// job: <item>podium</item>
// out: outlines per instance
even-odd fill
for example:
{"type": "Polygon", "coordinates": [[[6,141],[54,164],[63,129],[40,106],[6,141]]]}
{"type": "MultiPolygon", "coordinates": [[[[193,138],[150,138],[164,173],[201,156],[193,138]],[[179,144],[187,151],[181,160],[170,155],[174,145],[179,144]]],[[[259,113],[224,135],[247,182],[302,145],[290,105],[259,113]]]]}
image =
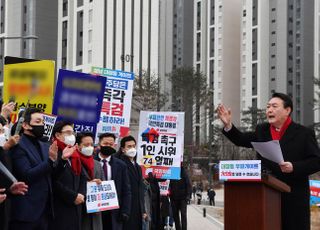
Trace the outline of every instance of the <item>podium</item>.
{"type": "Polygon", "coordinates": [[[281,192],[290,192],[290,187],[281,181],[270,175],[262,175],[261,181],[225,181],[225,185],[224,196],[225,194],[224,203],[225,207],[224,211],[225,217],[224,215],[225,223],[224,221],[225,230],[281,230],[281,192]]]}

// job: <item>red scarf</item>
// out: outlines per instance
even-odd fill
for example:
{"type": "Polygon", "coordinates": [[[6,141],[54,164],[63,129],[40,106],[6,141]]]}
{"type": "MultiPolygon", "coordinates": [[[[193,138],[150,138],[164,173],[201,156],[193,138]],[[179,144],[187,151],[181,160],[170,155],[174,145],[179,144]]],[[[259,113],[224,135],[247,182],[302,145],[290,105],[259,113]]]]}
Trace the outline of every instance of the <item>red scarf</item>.
{"type": "MultiPolygon", "coordinates": [[[[71,166],[71,168],[74,174],[78,176],[80,176],[81,172],[81,162],[79,154],[77,151],[74,151],[70,158],[71,166]]],[[[53,141],[57,141],[58,149],[61,151],[63,151],[66,146],[66,144],[58,139],[56,138],[54,138],[53,141]]]]}
{"type": "Polygon", "coordinates": [[[81,163],[82,163],[84,167],[87,171],[89,175],[91,180],[94,179],[94,160],[92,155],[90,156],[86,156],[82,154],[77,150],[78,153],[80,157],[81,163]]]}
{"type": "Polygon", "coordinates": [[[281,128],[280,127],[280,131],[277,131],[275,127],[271,125],[270,126],[270,130],[272,138],[272,140],[280,140],[291,123],[292,121],[290,117],[288,117],[281,128]]]}

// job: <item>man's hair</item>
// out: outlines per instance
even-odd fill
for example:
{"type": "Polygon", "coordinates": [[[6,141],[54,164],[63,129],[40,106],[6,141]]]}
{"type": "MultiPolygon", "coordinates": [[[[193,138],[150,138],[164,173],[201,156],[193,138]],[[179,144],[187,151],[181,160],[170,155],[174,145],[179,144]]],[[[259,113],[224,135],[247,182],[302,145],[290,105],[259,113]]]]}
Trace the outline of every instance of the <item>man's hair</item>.
{"type": "Polygon", "coordinates": [[[62,129],[66,126],[68,125],[73,127],[73,123],[69,121],[62,120],[57,122],[56,123],[53,129],[52,133],[52,137],[54,137],[56,133],[61,133],[62,129]]]}
{"type": "Polygon", "coordinates": [[[272,94],[272,98],[279,98],[283,101],[284,107],[285,108],[286,108],[290,107],[291,111],[290,114],[292,113],[293,109],[293,103],[291,98],[287,95],[283,93],[280,93],[276,92],[272,94]]]}
{"type": "Polygon", "coordinates": [[[42,113],[42,111],[40,109],[36,108],[27,108],[24,115],[24,122],[25,122],[29,124],[30,124],[31,119],[31,115],[35,113],[42,113]]]}
{"type": "Polygon", "coordinates": [[[94,134],[90,132],[79,132],[81,133],[77,133],[76,139],[76,143],[79,144],[81,143],[83,138],[87,137],[91,137],[94,141],[94,134]]]}
{"type": "Polygon", "coordinates": [[[122,138],[120,143],[120,147],[124,148],[125,147],[125,143],[130,141],[134,141],[136,145],[136,141],[134,137],[130,135],[128,136],[126,136],[122,138]]]}
{"type": "Polygon", "coordinates": [[[103,138],[111,137],[112,138],[115,140],[116,140],[116,136],[114,134],[110,133],[104,133],[100,135],[99,138],[99,142],[101,142],[103,138]]]}

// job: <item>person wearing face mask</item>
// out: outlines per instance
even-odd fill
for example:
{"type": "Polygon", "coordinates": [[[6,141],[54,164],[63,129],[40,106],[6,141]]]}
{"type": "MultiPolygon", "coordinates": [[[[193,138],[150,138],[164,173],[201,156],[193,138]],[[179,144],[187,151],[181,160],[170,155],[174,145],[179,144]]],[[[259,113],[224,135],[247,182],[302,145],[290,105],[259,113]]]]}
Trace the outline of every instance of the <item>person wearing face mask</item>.
{"type": "Polygon", "coordinates": [[[60,173],[53,176],[54,209],[55,213],[54,219],[51,220],[49,229],[70,230],[77,230],[81,229],[81,225],[82,205],[85,201],[86,187],[86,178],[82,166],[79,153],[75,145],[76,139],[72,123],[65,121],[58,121],[53,128],[52,136],[58,147],[58,162],[63,162],[64,170],[60,173]],[[68,159],[64,157],[66,151],[72,154],[68,159]]]}
{"type": "Polygon", "coordinates": [[[52,203],[53,199],[52,192],[51,174],[55,171],[57,155],[57,147],[56,143],[51,144],[40,141],[44,133],[44,122],[43,115],[39,109],[33,108],[28,108],[24,115],[24,122],[22,123],[23,133],[18,144],[10,151],[10,155],[12,162],[12,171],[14,176],[20,181],[25,182],[28,186],[28,191],[25,196],[11,196],[11,217],[9,225],[9,230],[18,230],[22,229],[26,230],[39,229],[48,230],[48,220],[53,214],[52,203]]]}
{"type": "Polygon", "coordinates": [[[144,185],[142,176],[142,172],[140,166],[136,162],[136,156],[137,152],[136,147],[136,142],[133,136],[129,136],[121,138],[120,147],[123,154],[119,158],[126,163],[128,169],[128,173],[131,187],[132,194],[131,207],[131,212],[129,220],[125,224],[123,229],[134,230],[138,230],[142,229],[142,221],[148,218],[145,210],[144,201],[144,185]]]}
{"type": "Polygon", "coordinates": [[[116,152],[115,148],[115,135],[110,133],[104,133],[99,136],[99,148],[100,150],[96,157],[96,158],[100,163],[103,170],[104,174],[106,180],[114,180],[115,185],[116,189],[120,208],[118,209],[107,211],[102,212],[103,230],[122,230],[124,225],[129,218],[131,210],[131,196],[132,196],[130,184],[129,182],[127,168],[124,162],[116,158],[112,155],[116,152]]]}
{"type": "MultiPolygon", "coordinates": [[[[76,142],[78,145],[78,150],[80,157],[81,162],[83,167],[82,168],[88,182],[95,182],[99,184],[105,179],[103,173],[102,168],[99,162],[93,158],[94,144],[94,134],[88,132],[77,133],[76,142]]],[[[84,203],[81,221],[81,230],[102,230],[102,222],[101,213],[87,213],[85,204],[84,203]]]]}

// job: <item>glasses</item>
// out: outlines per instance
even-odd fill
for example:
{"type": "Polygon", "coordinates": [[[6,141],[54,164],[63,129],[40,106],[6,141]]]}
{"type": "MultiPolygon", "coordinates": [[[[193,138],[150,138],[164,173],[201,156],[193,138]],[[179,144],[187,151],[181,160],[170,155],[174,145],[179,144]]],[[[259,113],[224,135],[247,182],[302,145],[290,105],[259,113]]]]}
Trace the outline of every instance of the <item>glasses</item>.
{"type": "Polygon", "coordinates": [[[66,131],[61,131],[61,133],[69,135],[76,135],[76,133],[72,130],[64,130],[66,131]]]}

